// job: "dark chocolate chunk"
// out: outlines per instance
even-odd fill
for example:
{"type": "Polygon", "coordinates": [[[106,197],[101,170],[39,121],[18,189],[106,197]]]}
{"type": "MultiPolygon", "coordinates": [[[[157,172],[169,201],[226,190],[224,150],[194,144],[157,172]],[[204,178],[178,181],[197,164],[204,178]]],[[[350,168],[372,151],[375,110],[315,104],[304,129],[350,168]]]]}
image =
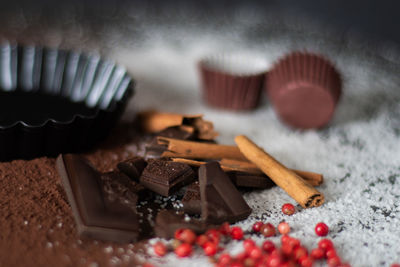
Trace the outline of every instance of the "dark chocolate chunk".
{"type": "Polygon", "coordinates": [[[118,169],[125,174],[130,178],[135,181],[139,181],[140,176],[147,164],[145,160],[141,157],[135,157],[121,162],[117,164],[118,169]]]}
{"type": "Polygon", "coordinates": [[[273,187],[275,184],[270,178],[264,175],[252,174],[244,172],[230,171],[227,174],[235,186],[239,187],[254,188],[261,189],[265,189],[273,187]]]}
{"type": "MultiPolygon", "coordinates": [[[[126,206],[121,204],[120,201],[113,201],[107,197],[102,188],[101,175],[90,163],[80,156],[69,154],[58,156],[56,163],[58,172],[67,195],[68,200],[71,206],[79,235],[87,237],[118,242],[131,242],[136,240],[139,232],[139,225],[136,213],[126,206]]],[[[134,201],[134,196],[130,201],[134,201]]]]}
{"type": "Polygon", "coordinates": [[[131,209],[131,210],[136,211],[136,205],[139,195],[144,195],[147,190],[140,184],[134,181],[130,180],[130,178],[124,174],[117,171],[109,172],[101,174],[102,189],[104,193],[108,200],[112,202],[117,201],[131,209]]]}
{"type": "Polygon", "coordinates": [[[159,194],[164,196],[168,196],[175,191],[181,187],[189,183],[194,179],[195,175],[193,171],[189,165],[182,163],[168,161],[162,160],[153,160],[149,161],[140,178],[140,183],[149,189],[159,194]]]}
{"type": "Polygon", "coordinates": [[[199,169],[199,176],[201,200],[201,216],[204,221],[217,224],[227,221],[231,223],[247,218],[251,211],[251,209],[243,198],[242,194],[238,191],[229,178],[221,168],[218,162],[212,162],[202,165],[199,169]]]}
{"type": "MultiPolygon", "coordinates": [[[[157,136],[160,136],[170,138],[185,140],[189,140],[193,138],[194,136],[194,134],[190,132],[180,129],[179,126],[177,127],[170,127],[161,131],[162,132],[157,133],[157,136]]],[[[157,141],[156,142],[157,144],[157,141]]]]}
{"type": "Polygon", "coordinates": [[[166,239],[174,238],[174,234],[176,230],[181,229],[192,229],[195,233],[200,234],[215,226],[213,225],[209,225],[198,219],[191,218],[186,215],[177,213],[176,211],[168,210],[161,210],[157,215],[155,222],[155,226],[154,229],[156,236],[163,238],[168,238],[166,239]]]}
{"type": "Polygon", "coordinates": [[[194,215],[195,214],[201,214],[201,204],[200,189],[198,181],[197,181],[195,182],[194,182],[188,186],[187,185],[186,191],[181,201],[183,206],[183,211],[188,214],[194,215]]]}

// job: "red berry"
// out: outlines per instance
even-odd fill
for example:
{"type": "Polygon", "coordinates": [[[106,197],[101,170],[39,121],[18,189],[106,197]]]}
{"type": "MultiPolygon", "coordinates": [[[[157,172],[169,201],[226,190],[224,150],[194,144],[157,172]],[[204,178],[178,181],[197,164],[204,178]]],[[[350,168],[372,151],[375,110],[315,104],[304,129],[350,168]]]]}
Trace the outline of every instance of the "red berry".
{"type": "Polygon", "coordinates": [[[289,256],[292,254],[294,249],[293,246],[292,246],[288,243],[284,243],[283,245],[282,243],[281,250],[281,251],[284,255],[289,256]]]}
{"type": "Polygon", "coordinates": [[[196,240],[196,244],[200,246],[200,247],[204,247],[203,246],[207,241],[208,243],[208,238],[207,236],[203,234],[204,235],[199,235],[196,240]]]}
{"type": "Polygon", "coordinates": [[[229,254],[225,253],[223,254],[221,254],[218,260],[218,263],[222,265],[227,265],[231,262],[232,258],[229,254]]]}
{"type": "Polygon", "coordinates": [[[398,263],[393,263],[393,264],[389,266],[391,267],[400,267],[400,264],[398,263]]]}
{"type": "Polygon", "coordinates": [[[323,258],[325,254],[324,250],[320,248],[316,248],[314,249],[310,252],[310,256],[314,259],[318,260],[323,258]]]}
{"type": "Polygon", "coordinates": [[[207,236],[207,237],[209,241],[213,242],[217,245],[219,244],[220,238],[220,234],[221,236],[220,232],[215,229],[211,229],[209,230],[204,234],[207,236]]]}
{"type": "Polygon", "coordinates": [[[144,267],[154,267],[154,265],[149,263],[145,263],[141,266],[144,267]]]}
{"type": "Polygon", "coordinates": [[[271,254],[267,257],[266,262],[266,266],[272,267],[276,267],[280,266],[281,262],[282,264],[282,259],[280,255],[278,254],[271,254]]]}
{"type": "Polygon", "coordinates": [[[333,242],[331,240],[327,239],[323,239],[318,242],[318,247],[324,250],[325,251],[326,251],[331,248],[334,248],[333,242]]]}
{"type": "Polygon", "coordinates": [[[263,226],[263,222],[259,221],[257,222],[255,222],[252,227],[252,230],[257,233],[260,232],[261,227],[263,226]]]}
{"type": "Polygon", "coordinates": [[[329,267],[336,267],[340,266],[341,262],[340,258],[337,256],[335,257],[334,257],[327,259],[327,263],[329,267]]]}
{"type": "Polygon", "coordinates": [[[302,246],[298,246],[300,247],[295,248],[293,252],[294,255],[293,255],[296,260],[298,260],[303,257],[308,255],[308,252],[306,248],[302,246]]]}
{"type": "Polygon", "coordinates": [[[230,234],[232,238],[233,239],[237,240],[241,240],[243,237],[243,230],[239,227],[236,226],[231,228],[231,232],[230,234]]]}
{"type": "Polygon", "coordinates": [[[272,252],[273,249],[274,251],[275,247],[275,246],[273,242],[268,240],[267,240],[263,242],[262,247],[263,250],[268,253],[272,252]]]}
{"type": "Polygon", "coordinates": [[[153,249],[155,254],[158,256],[162,257],[163,256],[167,253],[167,248],[165,244],[160,241],[159,241],[153,245],[153,249]]]}
{"type": "Polygon", "coordinates": [[[175,232],[176,239],[177,239],[185,243],[193,244],[196,240],[197,236],[196,235],[192,230],[188,229],[183,229],[181,230],[177,230],[180,232],[175,232]]]}
{"type": "Polygon", "coordinates": [[[247,252],[243,251],[245,252],[242,252],[236,255],[235,259],[240,262],[243,262],[248,256],[247,252]]]}
{"type": "Polygon", "coordinates": [[[282,244],[287,243],[290,241],[291,237],[288,235],[283,235],[281,238],[281,242],[282,244]]]}
{"type": "Polygon", "coordinates": [[[244,266],[241,262],[237,261],[230,263],[230,265],[228,266],[233,267],[243,267],[244,266]]]}
{"type": "Polygon", "coordinates": [[[251,267],[255,266],[255,260],[253,258],[247,257],[249,258],[245,258],[243,262],[243,265],[246,267],[251,267]]]}
{"type": "Polygon", "coordinates": [[[243,241],[243,246],[245,251],[248,252],[254,247],[256,246],[255,242],[251,239],[247,239],[243,241]]]}
{"type": "Polygon", "coordinates": [[[287,203],[283,205],[282,208],[281,207],[283,213],[287,215],[293,215],[295,213],[295,209],[294,205],[290,204],[291,203],[287,203]]]}
{"type": "Polygon", "coordinates": [[[315,227],[315,233],[319,236],[326,236],[328,234],[329,230],[329,228],[325,223],[321,222],[319,223],[317,223],[315,227]]]}
{"type": "Polygon", "coordinates": [[[325,253],[326,258],[328,259],[333,257],[337,257],[337,254],[335,249],[333,248],[328,248],[325,253]]]}
{"type": "Polygon", "coordinates": [[[282,234],[284,235],[289,233],[290,231],[290,227],[288,223],[286,222],[281,222],[278,226],[278,231],[282,234]]]}
{"type": "Polygon", "coordinates": [[[181,234],[182,233],[184,229],[177,229],[174,234],[174,238],[178,240],[180,240],[181,234]]]}
{"type": "Polygon", "coordinates": [[[301,267],[312,267],[313,263],[313,262],[312,258],[306,255],[302,256],[299,260],[299,264],[300,262],[301,267]]]}
{"type": "Polygon", "coordinates": [[[203,247],[204,252],[206,256],[211,256],[215,255],[217,251],[217,247],[215,243],[211,242],[206,242],[203,247]]]}
{"type": "Polygon", "coordinates": [[[230,226],[228,222],[223,223],[220,227],[219,230],[219,232],[223,235],[229,235],[230,231],[230,226]]]}
{"type": "Polygon", "coordinates": [[[253,246],[248,252],[249,257],[253,259],[257,259],[261,258],[262,254],[263,254],[261,248],[260,248],[257,246],[253,246]]]}
{"type": "Polygon", "coordinates": [[[187,243],[181,243],[175,250],[175,254],[179,257],[186,257],[191,255],[192,251],[192,245],[187,243]]]}
{"type": "Polygon", "coordinates": [[[270,223],[266,223],[268,224],[265,224],[261,227],[260,232],[262,234],[266,237],[271,237],[275,235],[276,233],[275,227],[270,223]]]}
{"type": "Polygon", "coordinates": [[[288,244],[292,246],[294,248],[296,248],[300,246],[301,244],[299,240],[295,238],[290,238],[288,242],[288,244]]]}

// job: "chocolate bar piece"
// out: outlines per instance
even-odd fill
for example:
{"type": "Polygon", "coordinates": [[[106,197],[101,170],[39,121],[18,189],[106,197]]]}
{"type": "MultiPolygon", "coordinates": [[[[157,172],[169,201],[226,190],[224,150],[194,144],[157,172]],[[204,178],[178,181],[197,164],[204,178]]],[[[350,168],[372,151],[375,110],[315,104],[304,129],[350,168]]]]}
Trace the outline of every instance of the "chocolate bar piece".
{"type": "Polygon", "coordinates": [[[265,189],[273,187],[275,184],[270,178],[264,175],[252,174],[244,172],[232,171],[230,171],[226,173],[228,176],[234,184],[235,186],[239,187],[254,188],[261,189],[265,189]]]}
{"type": "Polygon", "coordinates": [[[199,182],[197,181],[187,186],[186,191],[181,201],[183,206],[183,211],[188,214],[193,215],[197,214],[201,214],[201,202],[200,191],[199,182]]]}
{"type": "Polygon", "coordinates": [[[139,195],[144,196],[147,190],[140,184],[134,181],[130,180],[130,178],[124,174],[120,172],[116,171],[104,173],[101,176],[102,189],[105,195],[110,202],[118,201],[132,210],[136,212],[136,206],[139,195]]]}
{"type": "MultiPolygon", "coordinates": [[[[158,134],[157,132],[157,136],[160,136],[170,138],[185,140],[188,140],[193,139],[194,135],[194,133],[180,129],[179,126],[177,127],[170,127],[161,131],[158,134]]],[[[155,143],[157,144],[157,140],[155,143]]]]}
{"type": "Polygon", "coordinates": [[[118,163],[117,168],[122,172],[128,176],[130,178],[135,181],[139,181],[140,176],[147,164],[145,160],[141,157],[135,157],[118,163]]]}
{"type": "Polygon", "coordinates": [[[199,168],[199,176],[201,200],[201,216],[204,221],[217,224],[222,223],[227,221],[233,223],[248,217],[252,210],[251,209],[243,198],[241,193],[236,188],[217,162],[211,162],[203,165],[199,168]]]}
{"type": "Polygon", "coordinates": [[[156,236],[167,239],[174,238],[174,234],[176,230],[181,229],[192,229],[195,233],[199,234],[203,233],[207,230],[215,226],[207,224],[200,220],[191,218],[186,215],[182,214],[176,213],[176,211],[170,210],[161,210],[157,215],[155,222],[155,226],[154,229],[156,236]]]}
{"type": "MultiPolygon", "coordinates": [[[[130,208],[121,204],[120,200],[113,201],[107,197],[102,188],[101,175],[91,164],[82,157],[70,154],[58,156],[56,163],[58,172],[67,195],[68,200],[71,206],[79,235],[92,238],[118,242],[131,242],[137,239],[139,231],[139,225],[136,213],[130,208]]],[[[132,205],[136,198],[131,197],[132,205]]]]}
{"type": "Polygon", "coordinates": [[[175,191],[181,187],[189,183],[194,179],[195,175],[193,171],[189,165],[182,163],[168,161],[162,160],[152,160],[149,161],[140,178],[140,183],[147,188],[159,194],[164,196],[168,196],[175,191]]]}

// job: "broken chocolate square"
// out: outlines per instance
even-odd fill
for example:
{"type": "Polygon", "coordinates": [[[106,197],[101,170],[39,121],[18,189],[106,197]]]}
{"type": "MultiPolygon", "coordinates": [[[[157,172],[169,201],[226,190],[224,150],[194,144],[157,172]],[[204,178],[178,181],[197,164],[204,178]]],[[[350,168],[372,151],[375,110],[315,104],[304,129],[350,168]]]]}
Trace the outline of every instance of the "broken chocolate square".
{"type": "Polygon", "coordinates": [[[212,162],[202,165],[199,169],[199,177],[201,201],[201,216],[204,221],[217,224],[227,221],[233,223],[248,217],[252,210],[251,209],[243,198],[242,194],[238,191],[226,174],[221,168],[218,162],[212,162]]]}
{"type": "Polygon", "coordinates": [[[122,173],[117,171],[102,173],[101,178],[102,188],[106,198],[111,202],[119,201],[121,204],[126,206],[132,210],[136,212],[136,204],[138,199],[138,195],[144,195],[146,190],[143,186],[136,182],[129,179],[129,177],[122,173]]]}
{"type": "Polygon", "coordinates": [[[135,157],[121,162],[117,164],[118,169],[125,174],[130,178],[135,181],[139,181],[140,176],[147,164],[145,160],[141,157],[135,157]]]}
{"type": "Polygon", "coordinates": [[[259,174],[253,174],[244,172],[234,171],[230,171],[226,173],[228,176],[234,184],[235,186],[240,187],[250,188],[265,189],[273,187],[275,184],[270,178],[265,175],[259,174]]]}
{"type": "Polygon", "coordinates": [[[188,214],[193,215],[197,214],[201,214],[201,202],[200,191],[199,182],[197,181],[187,186],[186,191],[181,201],[183,206],[183,211],[188,214]]]}
{"type": "Polygon", "coordinates": [[[168,196],[177,190],[181,187],[188,184],[193,181],[195,175],[192,169],[189,165],[182,163],[168,161],[162,160],[153,160],[149,161],[140,178],[140,183],[147,188],[159,194],[164,196],[168,196]]]}

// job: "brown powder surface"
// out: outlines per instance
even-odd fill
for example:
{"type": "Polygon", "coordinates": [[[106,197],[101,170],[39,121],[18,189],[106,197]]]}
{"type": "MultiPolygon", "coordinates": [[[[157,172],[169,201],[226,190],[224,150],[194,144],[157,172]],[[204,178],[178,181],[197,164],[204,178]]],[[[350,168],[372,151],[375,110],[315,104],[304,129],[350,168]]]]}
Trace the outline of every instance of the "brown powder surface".
{"type": "MultiPolygon", "coordinates": [[[[60,178],[55,168],[55,159],[43,157],[31,160],[17,160],[0,164],[0,266],[88,266],[92,267],[101,266],[135,266],[139,264],[137,254],[143,250],[143,244],[117,244],[92,240],[83,240],[78,237],[72,213],[61,184],[60,178]]],[[[132,145],[133,132],[130,126],[120,124],[106,141],[99,145],[96,150],[84,154],[100,171],[110,171],[115,169],[118,162],[133,156],[134,152],[132,145]]]]}

